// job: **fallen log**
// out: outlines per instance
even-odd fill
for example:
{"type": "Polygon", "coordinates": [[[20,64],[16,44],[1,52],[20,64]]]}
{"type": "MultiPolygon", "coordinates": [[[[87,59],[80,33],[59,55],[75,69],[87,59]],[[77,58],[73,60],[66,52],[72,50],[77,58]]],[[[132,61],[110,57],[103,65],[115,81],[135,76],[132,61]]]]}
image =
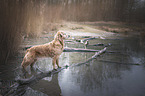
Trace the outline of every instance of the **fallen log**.
{"type": "Polygon", "coordinates": [[[20,78],[15,80],[15,83],[8,88],[7,87],[7,91],[3,92],[2,95],[5,96],[23,96],[21,95],[25,94],[26,89],[30,86],[37,83],[37,82],[45,77],[49,77],[59,72],[64,69],[66,68],[64,67],[62,68],[58,68],[57,70],[53,70],[48,72],[42,72],[32,76],[30,78],[26,79],[22,79],[20,78]]]}
{"type": "Polygon", "coordinates": [[[90,38],[82,39],[78,39],[74,40],[77,42],[83,43],[89,40],[92,40],[97,38],[99,37],[92,37],[90,38]]]}
{"type": "Polygon", "coordinates": [[[95,55],[94,55],[86,61],[84,62],[79,63],[75,64],[74,64],[70,67],[79,66],[83,64],[86,64],[94,59],[98,56],[99,56],[106,51],[107,48],[105,46],[105,48],[95,53],[95,55]]]}
{"type": "Polygon", "coordinates": [[[82,40],[82,42],[84,42],[88,40],[92,40],[97,38],[99,37],[93,37],[91,38],[87,38],[82,40]]]}
{"type": "Polygon", "coordinates": [[[75,48],[64,48],[63,52],[98,52],[100,50],[87,49],[75,48]]]}
{"type": "Polygon", "coordinates": [[[110,43],[106,44],[100,43],[96,44],[88,45],[86,46],[103,46],[107,47],[113,45],[110,43]]]}
{"type": "Polygon", "coordinates": [[[106,46],[105,48],[95,53],[95,55],[94,55],[86,61],[81,63],[73,64],[71,65],[73,66],[69,66],[67,65],[61,68],[59,68],[56,70],[54,70],[46,72],[41,72],[35,75],[34,75],[31,77],[27,79],[22,79],[20,78],[14,81],[16,81],[12,86],[11,84],[10,88],[7,88],[9,89],[2,94],[5,96],[20,96],[24,94],[26,89],[31,85],[35,84],[36,83],[40,80],[44,78],[44,77],[48,77],[56,74],[62,70],[67,68],[68,67],[72,67],[79,66],[83,64],[85,64],[89,62],[106,51],[106,46]]]}
{"type": "MultiPolygon", "coordinates": [[[[100,50],[87,49],[77,48],[64,48],[63,52],[99,52],[100,50]]],[[[121,54],[123,52],[115,51],[106,51],[106,53],[117,53],[121,54]]],[[[107,45],[107,47],[108,47],[108,46],[107,45]]]]}

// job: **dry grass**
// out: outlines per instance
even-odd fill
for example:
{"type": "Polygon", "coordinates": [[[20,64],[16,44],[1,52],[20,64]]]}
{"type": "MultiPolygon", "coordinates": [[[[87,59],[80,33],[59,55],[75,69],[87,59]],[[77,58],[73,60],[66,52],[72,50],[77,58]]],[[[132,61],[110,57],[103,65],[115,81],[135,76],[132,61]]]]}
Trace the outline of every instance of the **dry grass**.
{"type": "Polygon", "coordinates": [[[60,10],[59,7],[53,6],[49,6],[50,10],[49,11],[51,12],[48,12],[48,6],[45,5],[48,3],[41,1],[27,0],[21,1],[23,0],[1,0],[0,3],[0,11],[1,15],[0,16],[1,20],[0,33],[1,31],[0,40],[0,62],[3,64],[5,64],[8,59],[8,57],[11,57],[15,55],[16,52],[17,54],[18,47],[21,42],[23,39],[23,37],[40,37],[43,32],[56,31],[57,31],[58,24],[52,24],[55,22],[60,22],[59,20],[60,16],[58,11],[60,10]],[[56,10],[58,13],[51,11],[52,10],[56,10]]]}

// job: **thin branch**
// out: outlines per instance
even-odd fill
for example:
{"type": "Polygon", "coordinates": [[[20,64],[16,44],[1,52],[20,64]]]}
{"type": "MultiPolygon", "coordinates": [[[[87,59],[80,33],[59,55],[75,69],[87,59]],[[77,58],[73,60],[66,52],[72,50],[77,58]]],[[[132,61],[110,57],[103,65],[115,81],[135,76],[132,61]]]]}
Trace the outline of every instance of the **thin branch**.
{"type": "Polygon", "coordinates": [[[94,59],[98,56],[99,56],[106,51],[107,48],[105,46],[105,48],[95,53],[95,55],[94,55],[86,61],[84,62],[79,63],[75,64],[74,64],[71,66],[70,67],[74,66],[72,67],[76,66],[79,66],[83,64],[86,64],[94,59]]]}

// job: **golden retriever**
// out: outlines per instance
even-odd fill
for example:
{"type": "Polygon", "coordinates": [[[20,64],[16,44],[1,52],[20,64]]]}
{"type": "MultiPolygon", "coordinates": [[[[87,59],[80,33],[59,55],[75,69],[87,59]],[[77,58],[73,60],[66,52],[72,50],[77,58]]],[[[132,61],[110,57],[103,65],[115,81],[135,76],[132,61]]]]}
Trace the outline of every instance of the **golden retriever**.
{"type": "Polygon", "coordinates": [[[38,58],[46,57],[50,57],[53,59],[52,63],[53,65],[53,69],[56,70],[55,65],[56,64],[58,68],[60,68],[59,63],[59,57],[63,51],[64,47],[64,40],[66,37],[67,39],[69,35],[67,35],[63,32],[59,32],[61,31],[57,32],[55,36],[54,35],[54,40],[48,43],[42,45],[34,46],[28,49],[27,50],[22,62],[21,67],[22,65],[23,69],[27,69],[26,68],[29,64],[32,68],[35,62],[36,62],[38,58]]]}

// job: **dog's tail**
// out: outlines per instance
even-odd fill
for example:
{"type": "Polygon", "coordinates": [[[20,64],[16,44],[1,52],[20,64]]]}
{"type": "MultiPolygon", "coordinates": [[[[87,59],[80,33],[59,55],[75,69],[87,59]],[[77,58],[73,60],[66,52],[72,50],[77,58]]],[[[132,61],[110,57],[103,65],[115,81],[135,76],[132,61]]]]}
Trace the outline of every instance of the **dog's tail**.
{"type": "Polygon", "coordinates": [[[21,64],[22,68],[25,69],[24,62],[24,58],[21,64]]]}

